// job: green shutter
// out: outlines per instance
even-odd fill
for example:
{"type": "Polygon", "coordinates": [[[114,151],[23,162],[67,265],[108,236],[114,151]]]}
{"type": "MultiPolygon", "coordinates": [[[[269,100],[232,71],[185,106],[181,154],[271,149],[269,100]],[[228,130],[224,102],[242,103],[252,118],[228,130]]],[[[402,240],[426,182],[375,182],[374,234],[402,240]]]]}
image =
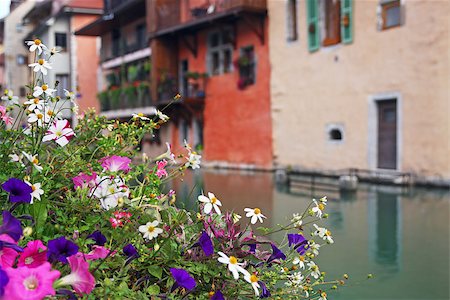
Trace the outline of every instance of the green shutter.
{"type": "Polygon", "coordinates": [[[308,48],[310,52],[318,50],[320,46],[319,38],[319,34],[320,28],[319,30],[318,9],[318,0],[306,0],[307,21],[308,41],[308,48]]]}
{"type": "Polygon", "coordinates": [[[341,33],[342,41],[345,45],[346,44],[352,43],[353,39],[353,7],[352,9],[353,1],[351,0],[341,0],[341,33]]]}

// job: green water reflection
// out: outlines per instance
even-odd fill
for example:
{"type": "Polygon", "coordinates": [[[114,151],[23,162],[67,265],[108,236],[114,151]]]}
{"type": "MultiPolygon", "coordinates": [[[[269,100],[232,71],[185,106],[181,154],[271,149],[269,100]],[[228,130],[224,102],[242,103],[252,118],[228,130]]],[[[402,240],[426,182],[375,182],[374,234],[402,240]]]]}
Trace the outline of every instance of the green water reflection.
{"type": "MultiPolygon", "coordinates": [[[[335,239],[335,245],[323,247],[318,261],[322,265],[321,270],[327,272],[328,279],[340,277],[343,273],[347,273],[352,277],[347,286],[330,295],[329,299],[347,300],[358,299],[449,299],[449,224],[450,192],[420,189],[403,189],[361,184],[356,193],[341,194],[335,191],[323,192],[304,188],[287,192],[285,187],[275,185],[272,174],[229,171],[204,171],[193,173],[187,173],[183,181],[177,181],[172,184],[178,195],[178,205],[196,210],[196,197],[202,190],[214,192],[222,202],[225,208],[242,213],[244,207],[259,207],[268,218],[265,225],[269,226],[284,223],[296,212],[303,212],[312,197],[328,196],[329,202],[327,210],[331,217],[324,222],[331,230],[335,239]],[[374,278],[370,280],[365,279],[368,273],[374,273],[374,278]]],[[[273,239],[282,239],[283,235],[275,235],[273,239]]]]}

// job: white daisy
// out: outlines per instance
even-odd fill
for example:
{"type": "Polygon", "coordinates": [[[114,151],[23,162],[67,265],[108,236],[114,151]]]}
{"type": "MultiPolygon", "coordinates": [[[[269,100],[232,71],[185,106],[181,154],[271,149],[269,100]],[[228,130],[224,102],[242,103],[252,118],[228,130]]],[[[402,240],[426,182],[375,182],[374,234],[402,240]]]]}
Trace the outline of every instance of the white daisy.
{"type": "Polygon", "coordinates": [[[40,98],[35,97],[34,99],[31,99],[23,103],[26,105],[28,105],[27,110],[32,111],[36,110],[34,109],[42,110],[44,107],[44,100],[38,99],[40,98]]]}
{"type": "Polygon", "coordinates": [[[295,257],[292,263],[295,265],[297,265],[298,264],[301,269],[305,269],[305,262],[308,262],[306,261],[304,256],[298,256],[296,257],[295,257]]]}
{"type": "Polygon", "coordinates": [[[140,113],[136,114],[132,114],[132,118],[135,119],[139,118],[140,119],[144,121],[146,121],[151,120],[147,117],[145,117],[143,113],[140,113]]]}
{"type": "Polygon", "coordinates": [[[34,52],[37,48],[38,52],[38,56],[39,55],[41,54],[43,50],[47,50],[47,47],[38,39],[33,40],[35,41],[26,41],[26,43],[29,47],[29,51],[32,52],[34,52]]]}
{"type": "Polygon", "coordinates": [[[325,208],[325,204],[321,202],[318,203],[314,198],[313,201],[315,205],[311,210],[316,217],[321,218],[322,218],[322,213],[325,208]]]}
{"type": "Polygon", "coordinates": [[[49,69],[53,69],[52,68],[49,62],[42,58],[39,58],[37,62],[27,65],[32,68],[34,72],[42,72],[43,75],[47,75],[49,69]]]}
{"type": "Polygon", "coordinates": [[[32,188],[32,192],[31,194],[32,198],[30,204],[33,204],[33,199],[41,200],[40,196],[44,194],[43,188],[42,190],[41,187],[41,183],[35,183],[33,184],[27,181],[24,181],[32,188]]]}
{"type": "Polygon", "coordinates": [[[310,241],[310,248],[314,255],[319,255],[319,251],[321,246],[313,241],[310,241]]]}
{"type": "Polygon", "coordinates": [[[22,153],[27,159],[27,160],[31,162],[34,167],[35,167],[37,171],[42,172],[43,168],[43,167],[39,165],[39,161],[37,157],[37,155],[33,155],[33,156],[27,153],[22,151],[22,153]]]}
{"type": "Polygon", "coordinates": [[[55,47],[50,48],[52,49],[46,49],[45,53],[48,55],[52,56],[59,53],[60,52],[62,51],[60,50],[59,50],[55,47]]]}
{"type": "Polygon", "coordinates": [[[262,224],[263,222],[263,218],[267,218],[260,212],[262,211],[258,208],[253,208],[255,209],[249,208],[245,208],[244,210],[246,213],[246,217],[251,217],[251,224],[255,224],[257,221],[258,219],[262,224]]]}
{"type": "Polygon", "coordinates": [[[330,231],[325,228],[320,227],[315,224],[312,225],[316,228],[316,231],[312,234],[318,236],[324,240],[331,244],[334,243],[332,236],[330,231]]]}
{"type": "Polygon", "coordinates": [[[308,269],[311,270],[311,276],[312,276],[316,279],[317,279],[321,276],[319,268],[313,261],[311,261],[307,263],[308,269]]]}
{"type": "Polygon", "coordinates": [[[245,279],[246,276],[250,277],[250,273],[241,266],[245,264],[243,263],[238,263],[238,261],[236,257],[232,256],[228,257],[227,255],[222,252],[219,251],[218,253],[221,257],[218,258],[218,261],[224,264],[227,264],[228,266],[229,271],[232,273],[235,280],[239,279],[239,272],[243,274],[245,279]]]}
{"type": "Polygon", "coordinates": [[[294,226],[299,227],[302,225],[302,216],[300,214],[296,213],[295,214],[294,212],[293,217],[291,220],[292,223],[294,223],[294,226]]]}
{"type": "Polygon", "coordinates": [[[291,275],[288,275],[288,277],[291,282],[293,286],[297,286],[301,285],[304,278],[304,276],[300,273],[302,272],[297,272],[291,275]]]}
{"type": "Polygon", "coordinates": [[[321,292],[320,297],[319,296],[318,300],[327,300],[326,296],[327,298],[327,296],[326,292],[321,292]]]}
{"type": "Polygon", "coordinates": [[[76,96],[74,92],[71,92],[66,89],[64,89],[64,94],[66,98],[66,100],[70,100],[72,103],[75,99],[75,95],[76,96]]]}
{"type": "Polygon", "coordinates": [[[50,121],[50,119],[48,115],[47,114],[43,114],[40,110],[36,109],[34,111],[28,115],[28,119],[27,120],[29,124],[34,123],[36,122],[39,127],[41,127],[50,121]]]}
{"type": "Polygon", "coordinates": [[[56,92],[56,89],[52,89],[48,87],[49,86],[45,84],[41,86],[35,86],[34,88],[33,97],[38,97],[43,94],[44,94],[51,97],[54,92],[56,92]]]}
{"type": "Polygon", "coordinates": [[[18,104],[19,103],[18,100],[19,98],[16,96],[14,96],[13,92],[14,91],[6,89],[8,90],[5,90],[4,94],[1,98],[1,100],[8,101],[10,105],[14,104],[18,104]]]}
{"type": "Polygon", "coordinates": [[[208,197],[201,195],[198,196],[198,200],[203,203],[205,203],[204,206],[204,212],[205,214],[209,214],[212,210],[213,207],[215,211],[218,215],[221,215],[221,212],[219,206],[222,206],[221,201],[218,199],[216,197],[213,193],[209,192],[208,193],[208,197]]]}
{"type": "Polygon", "coordinates": [[[145,225],[143,225],[139,226],[139,231],[145,235],[143,237],[149,240],[151,240],[156,237],[164,231],[162,229],[157,227],[159,224],[159,222],[155,220],[156,221],[150,222],[149,222],[145,225]]]}
{"type": "Polygon", "coordinates": [[[253,274],[252,275],[248,274],[250,275],[244,277],[245,280],[251,284],[254,290],[256,298],[257,297],[259,296],[259,290],[260,286],[258,282],[259,280],[257,276],[253,274]]]}
{"type": "Polygon", "coordinates": [[[162,111],[156,110],[156,114],[161,121],[165,122],[169,120],[169,117],[161,112],[162,111]]]}
{"type": "Polygon", "coordinates": [[[200,162],[201,164],[200,158],[201,160],[201,155],[196,154],[196,152],[190,152],[189,155],[190,156],[186,159],[188,160],[185,165],[187,167],[191,167],[192,169],[196,169],[200,168],[200,162]]]}

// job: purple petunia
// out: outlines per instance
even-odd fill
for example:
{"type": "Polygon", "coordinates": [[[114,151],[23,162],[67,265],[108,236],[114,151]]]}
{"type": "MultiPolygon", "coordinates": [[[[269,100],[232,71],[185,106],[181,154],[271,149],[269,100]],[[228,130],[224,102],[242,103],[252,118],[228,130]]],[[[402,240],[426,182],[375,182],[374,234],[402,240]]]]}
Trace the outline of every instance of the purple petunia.
{"type": "Polygon", "coordinates": [[[270,257],[268,258],[267,262],[269,263],[273,261],[273,260],[280,259],[284,260],[286,259],[286,255],[278,248],[273,244],[271,244],[272,249],[272,253],[270,257]]]}
{"type": "Polygon", "coordinates": [[[9,200],[12,202],[19,202],[30,203],[32,198],[31,193],[33,192],[32,188],[28,184],[21,180],[16,178],[11,178],[4,183],[2,185],[3,190],[4,190],[9,193],[9,200]]]}
{"type": "Polygon", "coordinates": [[[213,244],[208,234],[204,231],[203,231],[199,239],[199,243],[202,249],[206,256],[210,256],[214,253],[214,249],[213,244]]]}
{"type": "Polygon", "coordinates": [[[106,243],[107,239],[106,238],[100,231],[96,230],[90,235],[86,237],[89,239],[91,239],[95,241],[95,245],[102,246],[106,243]]]}
{"type": "Polygon", "coordinates": [[[2,213],[3,219],[3,223],[1,227],[0,225],[0,234],[6,234],[8,235],[17,242],[20,238],[21,237],[23,232],[22,230],[20,221],[15,218],[9,211],[3,211],[2,213]]]}
{"type": "Polygon", "coordinates": [[[269,290],[267,289],[266,285],[262,281],[258,281],[258,282],[260,286],[262,291],[260,295],[260,298],[267,298],[271,296],[271,294],[269,290]]]}
{"type": "Polygon", "coordinates": [[[303,235],[299,234],[289,234],[287,235],[288,239],[289,247],[293,246],[294,249],[301,255],[303,255],[309,247],[308,242],[304,237],[303,235]]]}
{"type": "Polygon", "coordinates": [[[196,286],[196,282],[194,278],[185,270],[183,269],[171,268],[170,271],[172,275],[172,276],[175,280],[175,282],[172,288],[172,291],[176,289],[178,287],[182,287],[188,290],[193,290],[196,286]]]}
{"type": "Polygon", "coordinates": [[[131,260],[139,257],[139,254],[135,247],[131,244],[129,244],[125,246],[124,245],[123,252],[128,258],[131,262],[131,260]]]}
{"type": "Polygon", "coordinates": [[[63,236],[59,237],[59,238],[48,241],[48,249],[47,256],[50,262],[59,261],[63,263],[68,263],[67,257],[69,257],[77,253],[79,248],[76,244],[69,240],[68,240],[63,236]]]}
{"type": "Polygon", "coordinates": [[[225,300],[225,299],[223,295],[220,290],[216,290],[218,291],[215,291],[213,296],[209,299],[212,300],[225,300]]]}
{"type": "Polygon", "coordinates": [[[4,270],[1,269],[1,266],[0,269],[0,296],[1,298],[4,294],[4,289],[7,284],[8,284],[9,280],[9,278],[7,274],[4,270]]]}

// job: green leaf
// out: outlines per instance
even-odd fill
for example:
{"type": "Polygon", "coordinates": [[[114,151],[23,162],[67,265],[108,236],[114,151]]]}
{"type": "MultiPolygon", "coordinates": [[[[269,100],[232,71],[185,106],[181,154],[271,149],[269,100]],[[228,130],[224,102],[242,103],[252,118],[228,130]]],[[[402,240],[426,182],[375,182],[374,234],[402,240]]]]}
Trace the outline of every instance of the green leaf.
{"type": "Polygon", "coordinates": [[[147,293],[150,295],[156,295],[160,294],[160,287],[157,285],[152,285],[147,288],[147,293]]]}
{"type": "Polygon", "coordinates": [[[162,277],[162,268],[160,266],[156,265],[152,265],[147,268],[148,272],[153,276],[159,279],[163,278],[162,277]]]}

